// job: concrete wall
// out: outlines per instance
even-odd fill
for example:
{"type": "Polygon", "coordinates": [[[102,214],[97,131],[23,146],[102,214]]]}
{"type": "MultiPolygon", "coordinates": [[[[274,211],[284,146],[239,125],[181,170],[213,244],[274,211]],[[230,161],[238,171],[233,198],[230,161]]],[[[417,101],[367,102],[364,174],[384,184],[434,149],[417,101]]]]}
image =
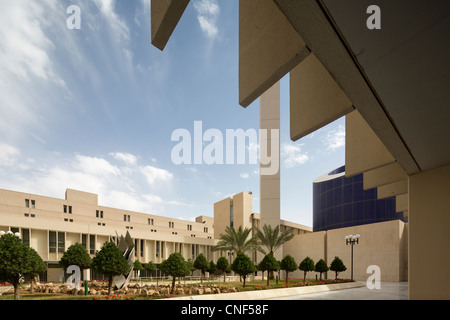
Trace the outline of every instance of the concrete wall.
{"type": "Polygon", "coordinates": [[[409,299],[450,299],[450,252],[449,248],[450,238],[450,164],[436,169],[425,171],[419,174],[410,176],[409,181],[409,222],[410,226],[409,249],[409,284],[409,299]]]}
{"type": "MultiPolygon", "coordinates": [[[[353,271],[354,279],[360,281],[366,281],[371,274],[367,273],[367,267],[371,265],[375,265],[379,267],[381,272],[381,281],[407,281],[407,225],[399,220],[392,221],[358,226],[298,235],[293,239],[283,246],[283,254],[293,256],[298,265],[307,255],[316,262],[320,259],[324,259],[329,267],[335,256],[339,257],[347,268],[345,272],[339,274],[338,278],[351,278],[351,246],[346,244],[344,237],[350,234],[360,234],[359,243],[354,245],[353,260],[353,271]]],[[[297,271],[289,276],[294,277],[302,278],[304,273],[297,271]]],[[[329,271],[327,277],[333,279],[335,276],[334,272],[329,271]]],[[[315,278],[315,272],[308,273],[307,277],[315,278]]]]}

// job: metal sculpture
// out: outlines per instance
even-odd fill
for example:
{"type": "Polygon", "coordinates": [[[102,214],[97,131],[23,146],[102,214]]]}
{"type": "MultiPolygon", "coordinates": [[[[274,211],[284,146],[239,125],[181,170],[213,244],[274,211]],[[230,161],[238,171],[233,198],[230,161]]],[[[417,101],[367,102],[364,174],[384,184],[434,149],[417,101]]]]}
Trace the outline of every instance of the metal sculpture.
{"type": "Polygon", "coordinates": [[[132,259],[135,249],[134,242],[127,230],[126,236],[121,235],[120,238],[116,231],[116,244],[118,248],[123,254],[127,260],[130,266],[130,270],[127,274],[116,276],[112,279],[117,289],[121,289],[127,286],[131,278],[134,266],[132,259]]]}

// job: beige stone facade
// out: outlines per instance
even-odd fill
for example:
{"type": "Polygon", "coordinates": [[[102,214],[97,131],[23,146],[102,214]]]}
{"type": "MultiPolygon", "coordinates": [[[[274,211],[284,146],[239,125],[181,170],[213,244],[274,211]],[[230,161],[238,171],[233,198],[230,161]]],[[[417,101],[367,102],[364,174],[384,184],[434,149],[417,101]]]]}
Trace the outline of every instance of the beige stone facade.
{"type": "MultiPolygon", "coordinates": [[[[8,231],[19,232],[23,240],[35,249],[44,261],[55,267],[69,246],[77,242],[84,244],[91,256],[101,248],[102,244],[119,235],[125,235],[128,231],[135,242],[135,258],[144,263],[151,262],[158,264],[168,257],[172,252],[181,252],[186,259],[194,259],[202,252],[207,259],[217,261],[219,253],[212,253],[211,248],[215,243],[212,217],[198,216],[195,222],[101,206],[98,202],[98,195],[90,193],[67,189],[64,200],[38,195],[6,190],[0,190],[0,231],[8,231]]],[[[48,272],[48,279],[54,281],[60,281],[62,277],[61,269],[51,267],[48,272]]]]}

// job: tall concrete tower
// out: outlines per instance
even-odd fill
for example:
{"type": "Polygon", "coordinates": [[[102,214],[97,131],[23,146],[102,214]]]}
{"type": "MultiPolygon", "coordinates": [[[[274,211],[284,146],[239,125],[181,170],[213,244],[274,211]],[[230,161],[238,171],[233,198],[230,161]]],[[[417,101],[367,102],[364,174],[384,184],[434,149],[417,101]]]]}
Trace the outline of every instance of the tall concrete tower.
{"type": "MultiPolygon", "coordinates": [[[[280,224],[280,82],[277,82],[274,86],[267,90],[260,98],[260,132],[267,131],[267,136],[260,135],[260,200],[261,230],[264,224],[271,225],[273,229],[280,224]]],[[[282,247],[275,254],[276,259],[281,259],[282,255],[282,247]]]]}

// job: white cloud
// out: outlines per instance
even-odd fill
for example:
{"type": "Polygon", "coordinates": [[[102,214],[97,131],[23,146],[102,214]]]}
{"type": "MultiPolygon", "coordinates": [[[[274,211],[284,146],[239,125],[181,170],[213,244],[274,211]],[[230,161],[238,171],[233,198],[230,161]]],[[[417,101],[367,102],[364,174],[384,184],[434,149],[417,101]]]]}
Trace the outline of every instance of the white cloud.
{"type": "Polygon", "coordinates": [[[217,20],[220,13],[220,8],[216,0],[198,0],[194,3],[194,7],[197,13],[197,18],[200,26],[202,30],[210,39],[215,39],[219,31],[217,27],[217,20]]]}
{"type": "Polygon", "coordinates": [[[281,147],[281,156],[283,160],[283,162],[286,168],[291,168],[296,166],[301,165],[311,160],[311,157],[305,152],[303,152],[300,145],[289,142],[285,143],[283,143],[281,147]]]}
{"type": "Polygon", "coordinates": [[[130,38],[130,32],[128,27],[124,21],[119,17],[115,11],[115,0],[94,0],[94,2],[100,11],[107,22],[112,31],[112,33],[116,39],[123,41],[128,41],[130,38]]]}
{"type": "Polygon", "coordinates": [[[325,142],[327,149],[328,150],[333,151],[337,149],[345,146],[345,128],[343,125],[339,125],[337,129],[332,130],[328,132],[326,138],[325,137],[325,142]]]}
{"type": "Polygon", "coordinates": [[[80,171],[85,173],[97,176],[105,176],[112,175],[116,176],[120,174],[119,168],[110,164],[107,160],[100,158],[85,156],[81,155],[77,155],[74,167],[80,171]]]}
{"type": "Polygon", "coordinates": [[[52,55],[57,48],[48,35],[49,29],[54,33],[60,32],[58,28],[49,28],[66,14],[59,1],[50,0],[46,2],[19,0],[15,1],[0,1],[0,95],[3,99],[0,102],[0,133],[5,133],[12,137],[23,136],[25,127],[29,132],[33,128],[44,125],[44,121],[35,121],[51,107],[51,96],[55,97],[55,91],[62,89],[67,92],[65,82],[59,73],[52,55]]]}
{"type": "Polygon", "coordinates": [[[247,173],[242,173],[241,172],[240,177],[244,179],[247,179],[251,176],[247,173]]]}
{"type": "Polygon", "coordinates": [[[20,150],[10,145],[2,143],[0,143],[0,166],[11,166],[15,164],[17,157],[20,153],[20,150]]]}
{"type": "Polygon", "coordinates": [[[108,155],[110,155],[117,160],[123,161],[125,164],[130,165],[135,165],[138,159],[135,155],[128,153],[117,152],[113,152],[108,155]]]}
{"type": "Polygon", "coordinates": [[[147,181],[150,185],[152,185],[156,182],[169,182],[173,179],[173,174],[168,171],[161,169],[149,165],[147,166],[139,168],[141,172],[145,177],[147,181]]]}

